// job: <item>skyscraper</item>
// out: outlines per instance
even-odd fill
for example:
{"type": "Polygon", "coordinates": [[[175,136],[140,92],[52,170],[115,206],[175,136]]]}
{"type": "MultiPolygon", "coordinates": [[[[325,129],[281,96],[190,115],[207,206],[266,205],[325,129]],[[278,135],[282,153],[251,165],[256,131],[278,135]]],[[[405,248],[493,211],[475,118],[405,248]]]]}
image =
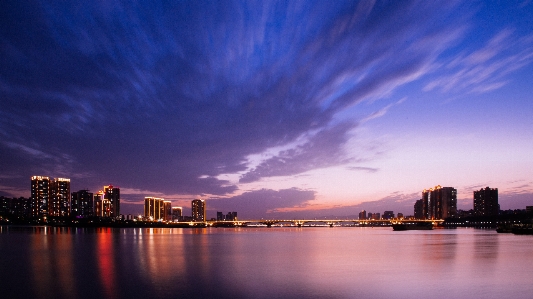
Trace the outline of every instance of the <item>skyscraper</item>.
{"type": "Polygon", "coordinates": [[[71,216],[76,217],[90,217],[94,216],[94,206],[93,193],[91,193],[87,190],[80,190],[71,194],[71,216]]]}
{"type": "Polygon", "coordinates": [[[435,187],[428,190],[424,189],[422,193],[422,201],[423,217],[421,218],[428,219],[445,219],[449,217],[455,217],[457,213],[457,190],[452,187],[442,187],[439,185],[435,187]]]}
{"type": "Polygon", "coordinates": [[[193,221],[204,221],[206,220],[206,216],[205,201],[203,200],[196,199],[192,201],[192,215],[193,221]]]}
{"type": "Polygon", "coordinates": [[[500,207],[498,203],[498,188],[492,188],[486,187],[485,189],[481,189],[473,192],[473,196],[474,214],[480,216],[498,215],[499,213],[500,207]]]}
{"type": "Polygon", "coordinates": [[[172,220],[181,220],[182,214],[182,207],[172,207],[172,220]]]}
{"type": "Polygon", "coordinates": [[[420,199],[416,201],[414,205],[414,215],[415,219],[424,219],[423,205],[423,201],[424,200],[420,199]]]}
{"type": "Polygon", "coordinates": [[[359,220],[366,220],[367,218],[367,214],[366,210],[361,210],[363,211],[359,212],[359,220]]]}
{"type": "Polygon", "coordinates": [[[48,214],[48,208],[50,197],[50,178],[43,176],[32,176],[31,179],[31,216],[35,218],[49,215],[48,214]]]}
{"type": "Polygon", "coordinates": [[[95,216],[100,217],[110,217],[111,213],[111,208],[110,201],[106,198],[105,197],[105,192],[101,190],[96,194],[94,196],[94,208],[95,216]]]}
{"type": "Polygon", "coordinates": [[[162,217],[164,221],[171,221],[172,219],[172,206],[171,201],[163,201],[162,212],[162,217]]]}
{"type": "Polygon", "coordinates": [[[57,178],[50,181],[50,196],[48,208],[49,214],[51,216],[62,217],[66,217],[70,216],[71,204],[70,179],[64,178],[57,178]]]}
{"type": "Polygon", "coordinates": [[[109,217],[111,217],[115,218],[119,216],[120,216],[120,188],[116,187],[113,187],[113,185],[107,185],[109,186],[104,186],[104,198],[108,200],[109,201],[110,209],[109,217]]]}
{"type": "Polygon", "coordinates": [[[145,219],[152,221],[157,221],[162,219],[163,217],[164,205],[164,201],[162,198],[150,197],[145,197],[144,210],[144,215],[145,219]]]}

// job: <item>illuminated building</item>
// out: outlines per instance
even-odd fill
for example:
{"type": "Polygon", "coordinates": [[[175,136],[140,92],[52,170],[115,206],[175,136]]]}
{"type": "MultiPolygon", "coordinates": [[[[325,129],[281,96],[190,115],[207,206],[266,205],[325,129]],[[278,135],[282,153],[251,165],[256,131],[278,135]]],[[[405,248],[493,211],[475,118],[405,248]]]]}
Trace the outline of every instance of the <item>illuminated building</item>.
{"type": "Polygon", "coordinates": [[[158,221],[163,219],[164,212],[164,201],[162,198],[150,197],[145,197],[144,212],[144,216],[146,220],[153,221],[158,221]]]}
{"type": "Polygon", "coordinates": [[[481,216],[498,215],[499,213],[500,207],[498,203],[498,188],[492,188],[486,187],[484,190],[483,188],[478,191],[474,191],[473,195],[474,215],[481,216]]]}
{"type": "Polygon", "coordinates": [[[71,216],[76,217],[90,217],[94,216],[94,204],[93,193],[91,193],[87,190],[80,190],[71,194],[71,216]]]}
{"type": "Polygon", "coordinates": [[[48,209],[50,216],[62,217],[66,217],[70,216],[71,204],[70,179],[62,178],[58,178],[50,180],[50,193],[48,209]]]}
{"type": "Polygon", "coordinates": [[[203,200],[196,199],[192,201],[192,215],[193,221],[205,221],[206,219],[206,212],[205,201],[203,200]]]}
{"type": "Polygon", "coordinates": [[[361,210],[363,211],[359,212],[359,220],[366,220],[367,216],[367,214],[366,210],[361,210]]]}
{"type": "Polygon", "coordinates": [[[181,220],[182,214],[182,207],[172,207],[172,220],[181,220]]]}
{"type": "Polygon", "coordinates": [[[439,185],[435,187],[428,190],[424,189],[422,193],[422,206],[423,212],[422,219],[445,219],[449,217],[456,217],[457,211],[457,190],[452,187],[442,187],[439,185]]]}
{"type": "Polygon", "coordinates": [[[109,186],[104,186],[104,198],[108,200],[109,202],[110,207],[109,216],[107,217],[111,217],[115,218],[119,216],[120,216],[120,189],[117,187],[113,187],[113,185],[107,185],[109,186]]]}
{"type": "Polygon", "coordinates": [[[381,218],[381,214],[379,213],[370,213],[370,211],[367,215],[367,219],[370,220],[380,220],[381,218]]]}
{"type": "Polygon", "coordinates": [[[171,201],[163,201],[162,213],[162,217],[164,221],[171,221],[172,219],[172,206],[171,201]]]}
{"type": "Polygon", "coordinates": [[[47,216],[50,197],[50,178],[43,176],[32,176],[31,179],[31,216],[36,217],[47,216]]]}
{"type": "Polygon", "coordinates": [[[96,194],[94,196],[94,204],[95,216],[100,217],[111,217],[111,204],[109,200],[105,197],[105,192],[101,190],[96,194]]]}

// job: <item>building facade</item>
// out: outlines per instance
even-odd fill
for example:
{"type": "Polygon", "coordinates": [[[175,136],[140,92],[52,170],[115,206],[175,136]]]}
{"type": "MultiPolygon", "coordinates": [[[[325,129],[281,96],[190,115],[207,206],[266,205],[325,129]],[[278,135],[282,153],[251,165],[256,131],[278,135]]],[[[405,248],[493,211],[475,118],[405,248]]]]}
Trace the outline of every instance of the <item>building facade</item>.
{"type": "Polygon", "coordinates": [[[457,190],[452,187],[442,187],[439,185],[435,187],[428,190],[424,189],[422,193],[422,201],[423,215],[422,219],[445,219],[451,217],[456,217],[457,211],[457,190]]]}
{"type": "Polygon", "coordinates": [[[107,217],[111,217],[115,218],[119,216],[120,216],[120,188],[116,187],[113,187],[113,185],[107,185],[109,186],[104,186],[104,199],[108,200],[110,209],[109,210],[109,216],[107,217]]]}
{"type": "Polygon", "coordinates": [[[50,216],[59,217],[70,217],[71,205],[70,179],[64,178],[57,178],[50,181],[50,197],[49,204],[48,208],[50,216]]]}
{"type": "Polygon", "coordinates": [[[171,221],[172,219],[172,206],[171,201],[163,201],[162,218],[165,221],[171,221]]]}
{"type": "Polygon", "coordinates": [[[499,214],[500,207],[498,201],[498,188],[493,188],[487,187],[473,192],[473,197],[474,215],[479,216],[490,216],[499,214]]]}
{"type": "Polygon", "coordinates": [[[149,221],[156,221],[163,220],[164,200],[165,199],[153,197],[145,197],[144,208],[144,218],[149,221]]]}
{"type": "Polygon", "coordinates": [[[175,221],[180,221],[182,217],[182,207],[172,207],[172,220],[175,221]]]}
{"type": "Polygon", "coordinates": [[[89,192],[89,190],[79,190],[79,191],[71,193],[71,217],[94,217],[94,202],[93,193],[89,192]]]}
{"type": "Polygon", "coordinates": [[[414,205],[414,218],[417,219],[424,219],[423,205],[423,201],[424,200],[420,199],[416,201],[414,205]]]}
{"type": "Polygon", "coordinates": [[[36,218],[46,216],[48,215],[48,209],[50,197],[50,178],[43,176],[31,176],[31,195],[30,199],[31,203],[31,217],[36,218]]]}
{"type": "Polygon", "coordinates": [[[206,209],[205,200],[202,200],[196,199],[192,201],[192,217],[193,221],[206,221],[206,209]]]}

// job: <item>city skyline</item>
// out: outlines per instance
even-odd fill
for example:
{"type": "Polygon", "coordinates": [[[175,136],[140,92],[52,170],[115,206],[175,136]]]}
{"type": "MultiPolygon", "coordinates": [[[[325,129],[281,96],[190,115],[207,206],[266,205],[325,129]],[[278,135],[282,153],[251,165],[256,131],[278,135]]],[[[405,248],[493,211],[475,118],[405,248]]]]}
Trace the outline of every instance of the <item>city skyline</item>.
{"type": "Polygon", "coordinates": [[[309,217],[325,215],[356,215],[363,209],[372,212],[391,210],[410,215],[421,191],[428,186],[453,186],[457,191],[457,209],[471,209],[473,192],[488,186],[497,187],[500,209],[520,209],[533,204],[533,85],[533,5],[529,0],[503,3],[462,1],[342,2],[194,2],[134,4],[119,1],[111,3],[59,3],[7,2],[0,4],[0,148],[0,196],[29,197],[28,178],[35,175],[71,179],[70,191],[89,190],[96,193],[105,181],[120,186],[120,214],[142,213],[145,197],[165,198],[178,206],[189,207],[192,199],[206,200],[208,211],[237,211],[246,218],[309,217]]]}

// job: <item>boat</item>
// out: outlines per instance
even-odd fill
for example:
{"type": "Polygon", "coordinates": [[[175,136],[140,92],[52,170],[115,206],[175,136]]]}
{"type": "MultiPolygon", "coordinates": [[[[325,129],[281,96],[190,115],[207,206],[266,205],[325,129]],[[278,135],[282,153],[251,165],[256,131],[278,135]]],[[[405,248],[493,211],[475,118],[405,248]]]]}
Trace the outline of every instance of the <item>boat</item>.
{"type": "Polygon", "coordinates": [[[393,224],[392,225],[394,231],[416,230],[432,230],[434,225],[430,222],[421,221],[419,222],[409,222],[393,224]]]}

